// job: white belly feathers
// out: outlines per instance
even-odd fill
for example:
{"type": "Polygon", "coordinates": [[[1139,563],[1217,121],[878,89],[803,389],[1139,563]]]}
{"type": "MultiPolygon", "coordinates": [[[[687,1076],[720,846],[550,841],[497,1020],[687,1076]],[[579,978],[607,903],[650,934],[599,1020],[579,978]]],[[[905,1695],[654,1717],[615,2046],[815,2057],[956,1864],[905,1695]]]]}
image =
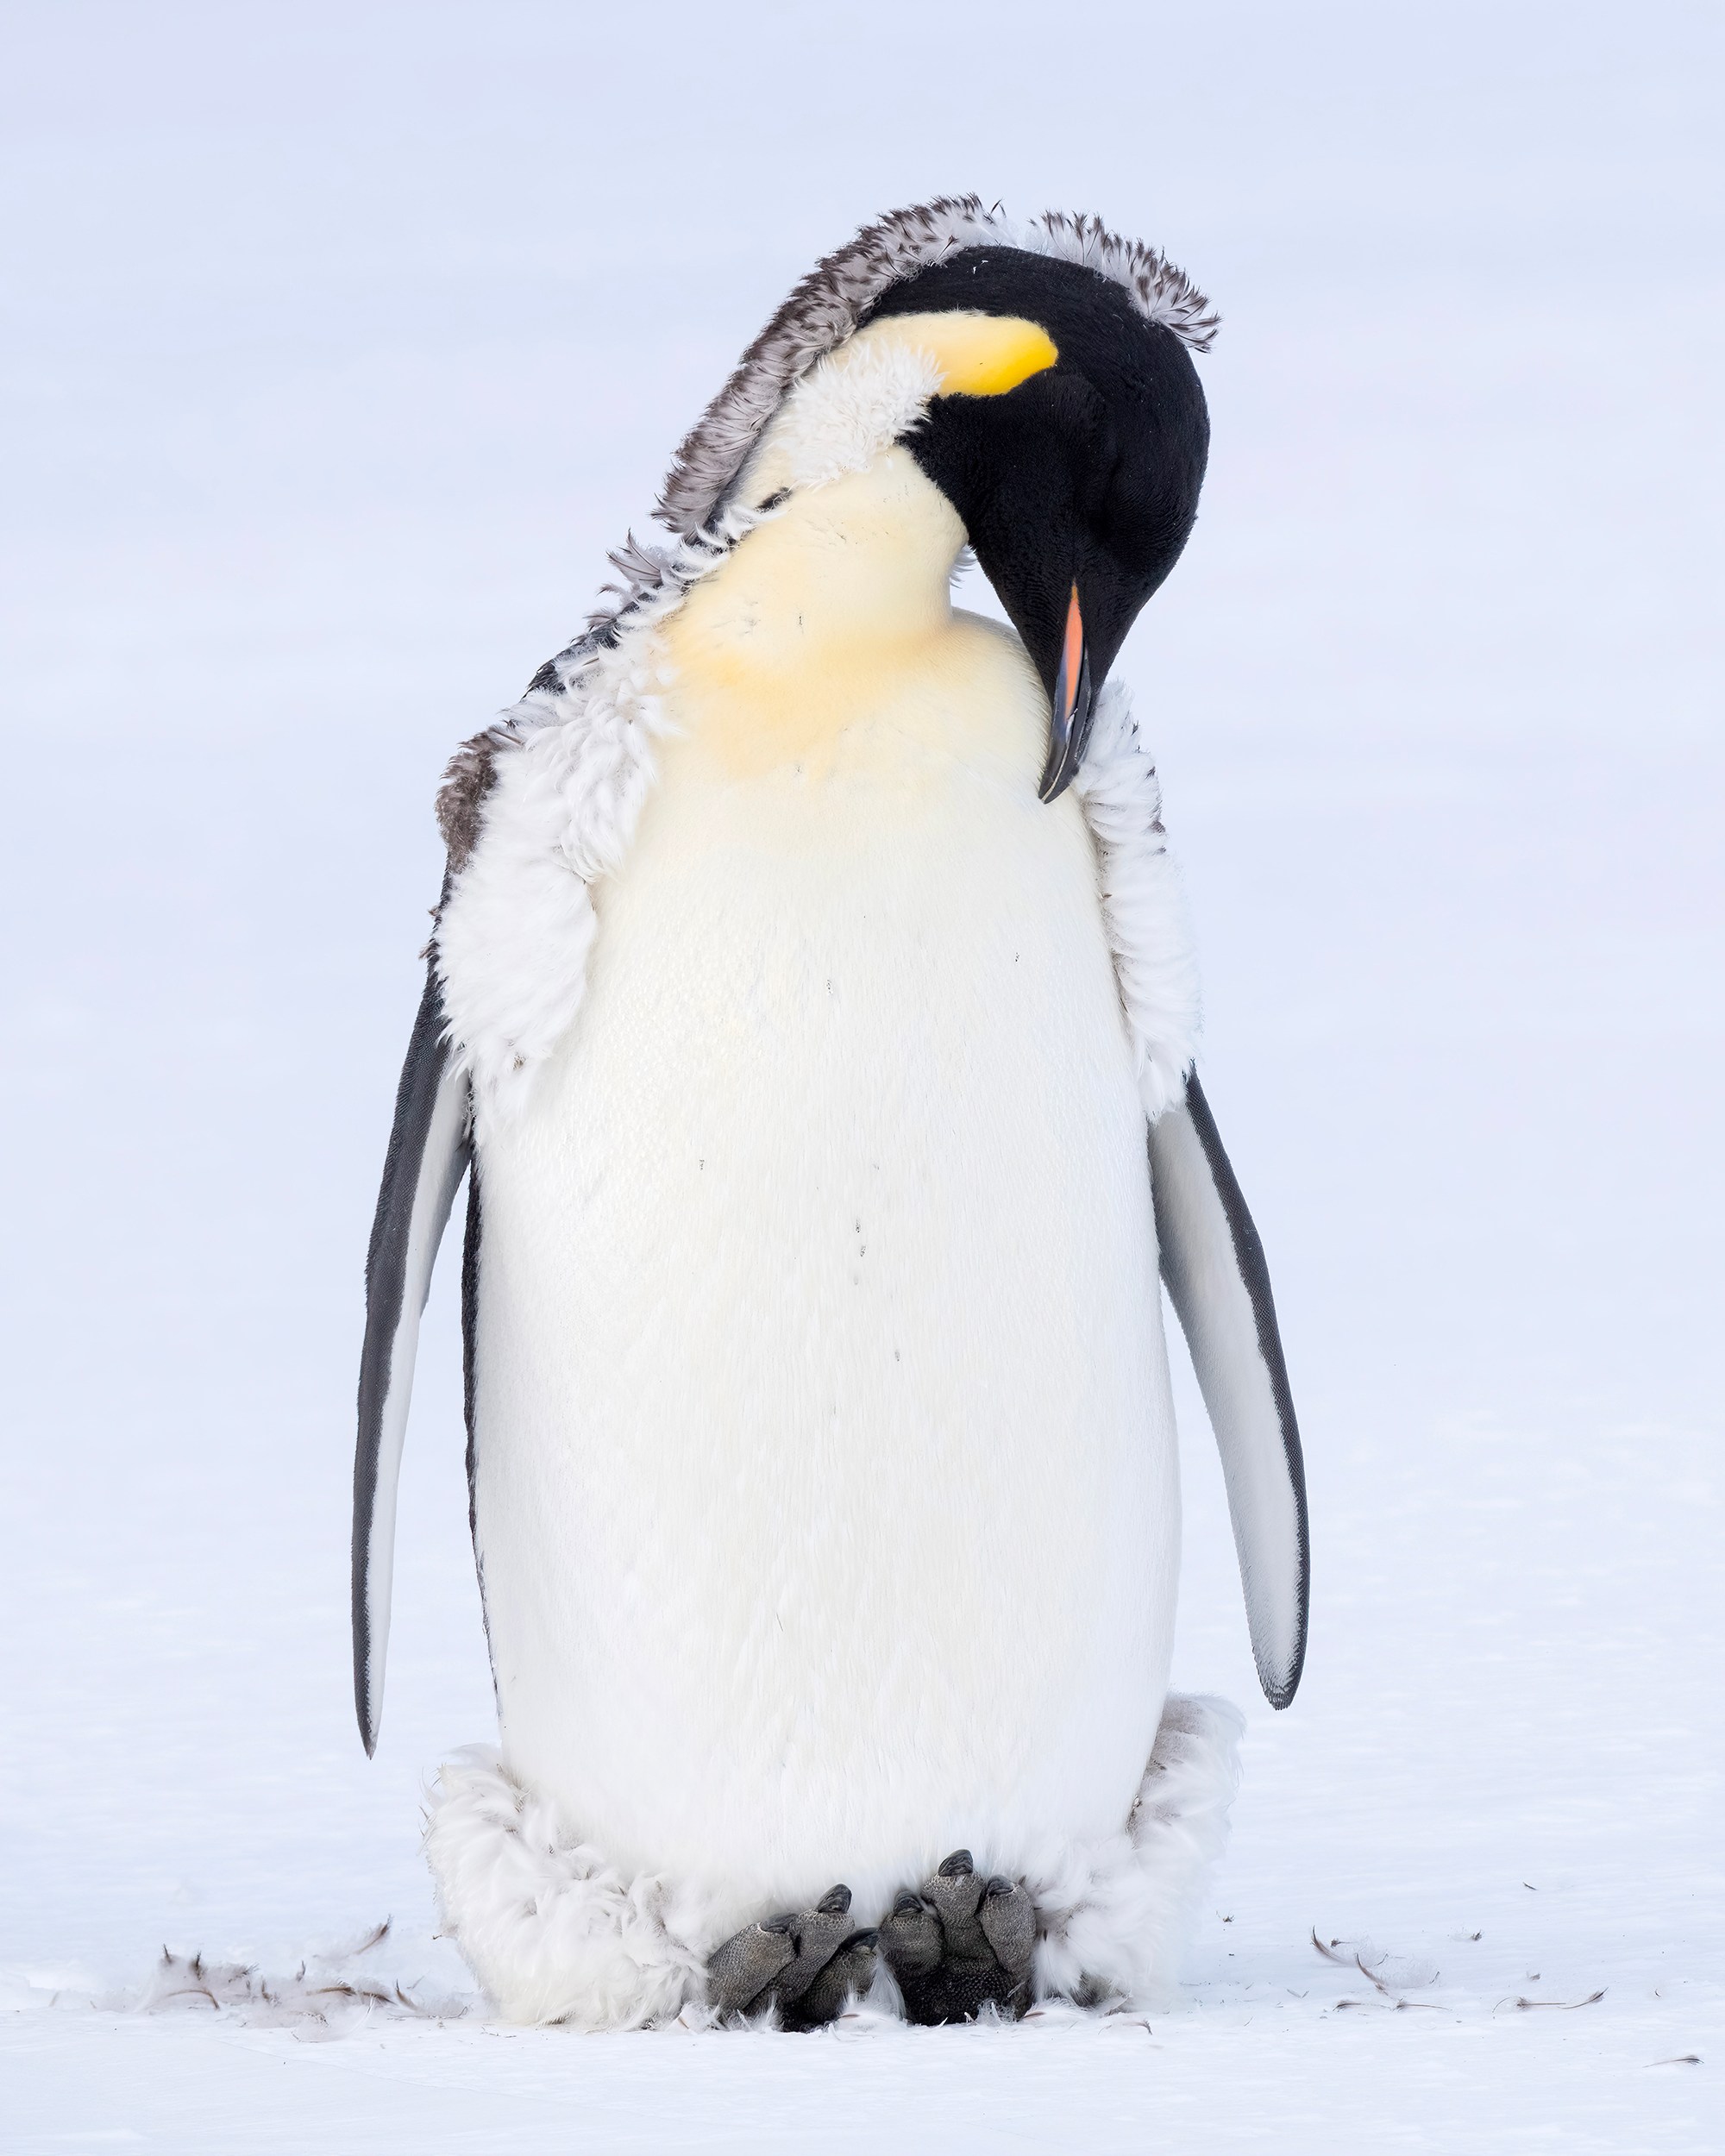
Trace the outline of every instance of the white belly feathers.
{"type": "Polygon", "coordinates": [[[1152,1745],[1167,1679],[1178,1557],[1178,1495],[1140,1087],[1081,803],[1034,799],[1046,706],[1013,639],[958,616],[938,650],[850,716],[757,755],[685,705],[620,874],[593,889],[597,925],[583,1002],[518,1112],[480,1129],[476,1523],[507,1764],[619,1866],[699,1879],[743,1921],[846,1880],[870,1903],[965,1842],[992,1868],[1038,1837],[1118,1832],[1152,1745]]]}

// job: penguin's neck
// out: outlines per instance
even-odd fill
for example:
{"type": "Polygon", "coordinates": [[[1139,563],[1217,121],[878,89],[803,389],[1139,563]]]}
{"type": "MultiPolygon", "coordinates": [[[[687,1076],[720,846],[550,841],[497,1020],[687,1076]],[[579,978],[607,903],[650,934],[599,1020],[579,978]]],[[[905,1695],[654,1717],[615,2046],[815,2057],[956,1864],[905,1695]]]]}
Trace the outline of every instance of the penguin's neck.
{"type": "Polygon", "coordinates": [[[950,601],[951,572],[966,535],[957,514],[904,448],[893,446],[862,470],[799,493],[740,542],[721,567],[696,585],[661,633],[673,678],[670,702],[676,725],[729,761],[754,767],[797,755],[896,703],[906,677],[941,670],[958,623],[950,601]]]}

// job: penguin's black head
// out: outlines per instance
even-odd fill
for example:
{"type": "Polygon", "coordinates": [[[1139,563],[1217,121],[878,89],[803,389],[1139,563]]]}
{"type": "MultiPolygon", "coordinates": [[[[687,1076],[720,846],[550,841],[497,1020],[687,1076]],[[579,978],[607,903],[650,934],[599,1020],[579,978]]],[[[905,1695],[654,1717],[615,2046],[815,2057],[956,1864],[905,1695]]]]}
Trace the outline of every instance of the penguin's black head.
{"type": "Polygon", "coordinates": [[[888,290],[868,318],[953,312],[1016,318],[1044,330],[1056,356],[1001,393],[939,395],[905,444],[959,515],[978,560],[1038,669],[1052,700],[1051,744],[1039,793],[1048,801],[1065,789],[1083,759],[1095,698],[1136,615],[1174,567],[1193,526],[1208,450],[1208,414],[1195,367],[1178,335],[1142,315],[1124,287],[1095,269],[1007,247],[977,246],[957,252],[888,290]]]}

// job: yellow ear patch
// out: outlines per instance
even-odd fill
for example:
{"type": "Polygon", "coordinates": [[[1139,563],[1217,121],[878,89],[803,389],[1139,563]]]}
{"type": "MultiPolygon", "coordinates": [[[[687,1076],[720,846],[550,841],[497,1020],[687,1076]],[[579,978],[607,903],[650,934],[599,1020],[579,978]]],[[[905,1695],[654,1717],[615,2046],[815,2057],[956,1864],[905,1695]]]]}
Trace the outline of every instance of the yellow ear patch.
{"type": "Polygon", "coordinates": [[[1056,345],[1043,327],[1027,319],[964,312],[939,312],[888,318],[895,339],[930,353],[941,368],[941,393],[982,397],[1006,393],[1030,377],[1055,365],[1059,356],[1056,345]]]}

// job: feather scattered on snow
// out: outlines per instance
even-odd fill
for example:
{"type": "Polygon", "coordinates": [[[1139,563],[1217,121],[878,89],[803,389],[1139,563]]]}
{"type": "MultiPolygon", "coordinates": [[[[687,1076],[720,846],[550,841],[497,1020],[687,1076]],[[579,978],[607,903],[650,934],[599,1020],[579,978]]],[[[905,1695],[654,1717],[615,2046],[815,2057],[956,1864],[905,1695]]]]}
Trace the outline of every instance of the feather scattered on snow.
{"type": "Polygon", "coordinates": [[[259,1965],[174,1952],[167,1946],[141,1992],[107,2003],[141,2015],[176,2011],[211,2014],[253,2027],[287,2027],[305,2036],[346,2034],[374,2018],[444,2021],[464,2018],[479,2003],[470,1994],[446,1994],[361,1964],[387,1940],[391,1927],[387,1919],[355,1940],[304,1957],[292,1972],[267,1974],[259,1965]]]}

